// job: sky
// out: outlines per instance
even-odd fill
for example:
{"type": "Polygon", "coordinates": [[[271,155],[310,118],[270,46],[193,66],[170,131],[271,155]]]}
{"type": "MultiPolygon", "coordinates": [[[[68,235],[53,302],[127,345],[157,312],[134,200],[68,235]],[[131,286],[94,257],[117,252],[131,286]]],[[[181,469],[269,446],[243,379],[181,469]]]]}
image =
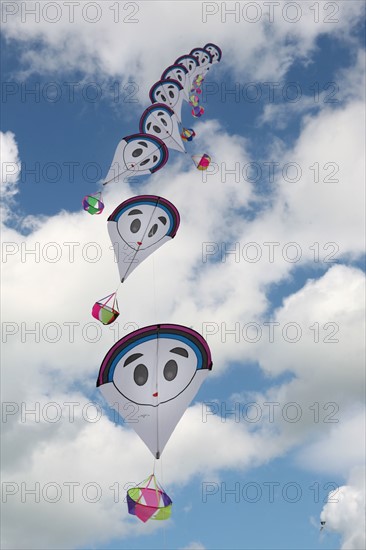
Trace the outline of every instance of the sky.
{"type": "Polygon", "coordinates": [[[2,548],[7,549],[134,549],[221,550],[324,549],[361,550],[365,548],[365,466],[365,195],[365,5],[362,1],[300,2],[155,2],[34,2],[1,1],[2,43],[1,155],[1,264],[2,324],[1,379],[2,416],[2,548]],[[213,368],[175,429],[156,467],[156,475],[174,502],[169,521],[143,523],[126,512],[125,491],[150,475],[155,460],[131,426],[113,413],[95,385],[101,362],[114,342],[138,328],[158,323],[174,323],[193,328],[205,338],[212,352],[213,368]],[[217,44],[223,51],[221,62],[210,69],[202,88],[203,117],[194,119],[184,103],[181,121],[197,133],[186,154],[170,150],[167,164],[155,174],[109,184],[103,190],[104,212],[93,217],[82,209],[82,197],[100,191],[120,139],[137,132],[140,116],[150,103],[148,91],[174,59],[210,42],[217,44]],[[113,325],[103,326],[90,315],[93,303],[115,290],[120,280],[107,228],[107,216],[124,200],[143,193],[165,197],[177,207],[182,221],[176,236],[144,261],[118,290],[120,315],[113,325]],[[189,156],[207,152],[213,160],[207,172],[197,171],[189,156]]]}

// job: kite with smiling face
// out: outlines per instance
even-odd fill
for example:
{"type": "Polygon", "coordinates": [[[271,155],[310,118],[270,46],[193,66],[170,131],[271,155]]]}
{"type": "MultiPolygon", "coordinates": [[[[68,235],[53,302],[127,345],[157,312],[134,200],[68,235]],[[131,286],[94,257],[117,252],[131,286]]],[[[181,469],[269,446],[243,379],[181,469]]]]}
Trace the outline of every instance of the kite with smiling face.
{"type": "Polygon", "coordinates": [[[113,182],[123,181],[123,179],[133,176],[139,176],[151,174],[161,169],[167,162],[169,155],[168,150],[163,141],[156,136],[142,133],[125,136],[119,143],[116,149],[112,163],[103,185],[113,182]]]}
{"type": "Polygon", "coordinates": [[[199,65],[198,66],[198,61],[194,56],[187,54],[188,55],[183,55],[176,59],[174,63],[174,65],[181,65],[186,68],[187,72],[187,77],[189,80],[189,89],[191,88],[193,80],[195,76],[196,71],[199,65]]]}
{"type": "Polygon", "coordinates": [[[100,368],[97,384],[106,400],[125,420],[129,422],[156,458],[160,457],[163,450],[175,427],[199,389],[212,367],[211,353],[207,343],[201,335],[189,328],[179,325],[163,324],[145,327],[133,332],[120,340],[110,349],[104,359],[100,368]]]}
{"type": "Polygon", "coordinates": [[[189,76],[188,69],[180,64],[174,64],[167,67],[161,76],[161,80],[168,80],[170,79],[178,81],[182,85],[183,89],[181,92],[185,101],[188,101],[191,84],[191,80],[189,76]]]}
{"type": "Polygon", "coordinates": [[[179,227],[180,221],[179,213],[175,206],[166,199],[153,195],[141,195],[126,200],[118,206],[108,218],[108,231],[113,245],[122,283],[140,263],[169,240],[174,238],[179,227]]]}
{"type": "Polygon", "coordinates": [[[204,77],[209,70],[212,64],[213,59],[209,51],[202,48],[195,48],[189,53],[198,60],[198,67],[196,70],[195,76],[200,75],[204,77]]]}
{"type": "Polygon", "coordinates": [[[182,152],[186,152],[180,134],[178,120],[173,110],[165,104],[158,103],[154,103],[144,111],[140,119],[139,128],[141,132],[146,132],[159,138],[165,143],[167,147],[182,152]]]}
{"type": "Polygon", "coordinates": [[[216,45],[212,43],[207,43],[204,47],[203,49],[208,51],[211,55],[212,59],[212,64],[215,64],[220,62],[222,55],[222,50],[216,45]]]}
{"type": "Polygon", "coordinates": [[[183,87],[179,81],[171,79],[165,79],[157,82],[152,86],[149,92],[149,96],[152,103],[161,103],[166,105],[171,108],[174,112],[180,123],[181,121],[181,113],[183,97],[182,93],[183,87]]]}

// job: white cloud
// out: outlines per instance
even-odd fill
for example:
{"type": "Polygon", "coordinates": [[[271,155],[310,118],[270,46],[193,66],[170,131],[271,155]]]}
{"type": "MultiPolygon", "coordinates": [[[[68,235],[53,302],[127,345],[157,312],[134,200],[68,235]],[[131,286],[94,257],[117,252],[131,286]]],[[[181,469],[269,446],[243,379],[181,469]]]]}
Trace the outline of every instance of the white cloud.
{"type": "Polygon", "coordinates": [[[340,487],[336,490],[329,493],[328,500],[321,513],[321,520],[326,522],[324,534],[328,530],[341,534],[342,540],[341,550],[362,550],[366,547],[365,528],[365,468],[362,466],[352,470],[350,477],[346,485],[340,487]]]}
{"type": "MultiPolygon", "coordinates": [[[[340,476],[344,476],[345,472],[350,472],[356,465],[363,464],[365,455],[365,440],[359,435],[365,433],[365,408],[359,405],[352,411],[342,412],[337,416],[341,416],[338,422],[330,426],[330,430],[327,435],[323,436],[317,441],[309,445],[298,454],[298,461],[301,466],[319,471],[340,476]]],[[[332,420],[336,420],[335,416],[332,420]]]]}
{"type": "Polygon", "coordinates": [[[136,77],[145,97],[148,84],[158,80],[161,73],[161,63],[164,58],[166,66],[187,51],[187,35],[191,45],[188,49],[214,41],[222,46],[227,65],[240,79],[245,75],[261,80],[282,78],[294,60],[299,59],[308,62],[315,48],[317,38],[322,34],[335,35],[339,38],[350,39],[353,27],[363,13],[361,4],[356,1],[337,4],[338,14],[331,9],[320,9],[318,14],[307,6],[298,4],[296,9],[287,7],[284,1],[274,7],[274,14],[269,17],[269,8],[256,3],[257,13],[246,11],[238,4],[239,12],[236,16],[225,14],[225,5],[214,4],[215,14],[207,16],[207,20],[203,25],[205,5],[194,2],[189,3],[189,10],[186,2],[176,1],[173,6],[164,2],[136,2],[136,9],[117,9],[113,2],[94,3],[99,7],[86,8],[87,3],[79,3],[71,14],[71,8],[63,4],[58,7],[44,8],[34,2],[29,2],[25,5],[20,4],[19,9],[7,8],[4,18],[4,32],[7,39],[15,39],[26,46],[21,54],[26,74],[34,71],[55,73],[81,68],[88,74],[103,73],[113,77],[122,75],[136,77]],[[146,50],[146,36],[153,37],[146,50]],[[176,30],[178,21],[181,32],[177,34],[176,30]],[[34,8],[36,15],[28,13],[34,8]]]}
{"type": "Polygon", "coordinates": [[[206,548],[203,544],[199,542],[193,541],[183,548],[180,550],[206,550],[206,548]]]}
{"type": "Polygon", "coordinates": [[[1,208],[1,217],[3,222],[9,218],[10,214],[10,209],[13,203],[13,198],[19,191],[17,184],[20,172],[20,166],[17,141],[16,142],[14,133],[9,131],[7,132],[0,132],[0,146],[1,168],[1,172],[0,191],[2,203],[1,208]]]}

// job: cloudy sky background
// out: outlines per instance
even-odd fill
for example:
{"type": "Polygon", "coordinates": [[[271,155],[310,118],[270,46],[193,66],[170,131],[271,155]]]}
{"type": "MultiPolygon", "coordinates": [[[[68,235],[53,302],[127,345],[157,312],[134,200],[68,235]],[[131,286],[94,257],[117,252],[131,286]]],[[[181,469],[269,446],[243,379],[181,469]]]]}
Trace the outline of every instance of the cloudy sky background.
{"type": "Polygon", "coordinates": [[[2,92],[2,372],[2,543],[4,548],[131,548],[135,549],[288,548],[365,549],[364,526],[364,150],[364,6],[363,2],[237,3],[241,11],[231,15],[224,12],[236,3],[169,2],[79,3],[49,2],[32,15],[33,2],[2,2],[3,81],[2,92]],[[125,485],[143,480],[152,470],[152,456],[128,424],[114,418],[94,386],[101,360],[115,340],[138,328],[158,321],[191,326],[206,338],[213,354],[214,370],[172,435],[156,472],[174,501],[173,518],[164,525],[142,524],[126,512],[125,485]],[[188,156],[172,152],[167,165],[154,175],[106,188],[103,215],[91,217],[81,209],[81,197],[98,190],[121,137],[137,132],[139,117],[148,105],[148,89],[177,57],[208,42],[215,42],[223,49],[223,59],[208,75],[202,99],[206,115],[197,121],[185,106],[182,121],[198,133],[188,152],[208,152],[215,161],[207,174],[196,171],[188,156]],[[177,206],[182,220],[176,238],[143,263],[119,290],[120,317],[112,327],[99,326],[90,315],[92,303],[116,289],[119,277],[106,227],[107,215],[125,198],[144,193],[161,195],[177,206]],[[319,534],[320,519],[326,521],[326,528],[319,534]],[[40,498],[26,492],[36,487],[40,498]]]}

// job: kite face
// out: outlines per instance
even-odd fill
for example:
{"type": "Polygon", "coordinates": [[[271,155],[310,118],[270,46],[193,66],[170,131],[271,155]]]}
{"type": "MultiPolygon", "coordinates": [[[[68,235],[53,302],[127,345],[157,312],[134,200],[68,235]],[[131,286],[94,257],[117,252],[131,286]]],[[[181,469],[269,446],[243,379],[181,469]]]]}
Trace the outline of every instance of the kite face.
{"type": "Polygon", "coordinates": [[[180,64],[175,65],[170,65],[163,73],[160,80],[167,80],[171,79],[177,81],[181,84],[183,88],[182,93],[185,100],[187,101],[191,85],[191,82],[187,68],[180,64]]]}
{"type": "Polygon", "coordinates": [[[211,55],[208,50],[202,49],[204,48],[196,48],[191,51],[191,55],[197,59],[200,68],[202,68],[207,67],[207,66],[212,64],[212,59],[211,55]]]}
{"type": "Polygon", "coordinates": [[[144,201],[143,196],[137,201],[129,204],[124,207],[120,208],[118,215],[111,216],[108,220],[117,222],[117,230],[120,237],[132,250],[144,250],[153,246],[163,238],[167,236],[172,236],[173,226],[176,225],[176,221],[173,217],[171,212],[164,206],[159,206],[158,202],[153,202],[149,200],[144,201]]]}
{"type": "Polygon", "coordinates": [[[188,75],[193,75],[195,72],[198,66],[198,61],[194,56],[190,55],[186,55],[179,57],[175,62],[175,64],[179,64],[184,66],[188,71],[188,75]]]}
{"type": "Polygon", "coordinates": [[[175,236],[180,222],[180,216],[175,206],[164,198],[152,195],[141,195],[127,200],[120,204],[108,218],[108,231],[114,247],[120,275],[121,283],[140,263],[161,246],[175,236]]]}
{"type": "Polygon", "coordinates": [[[137,134],[135,135],[124,138],[125,144],[123,152],[123,160],[127,169],[138,172],[142,170],[152,173],[160,168],[164,160],[164,155],[161,149],[161,145],[156,139],[152,139],[152,136],[148,136],[143,134],[137,134]]]}
{"type": "Polygon", "coordinates": [[[159,102],[168,105],[171,109],[175,110],[174,108],[182,98],[180,93],[183,88],[181,84],[177,81],[168,79],[166,80],[161,80],[154,84],[150,91],[150,98],[152,103],[159,102]]]}
{"type": "Polygon", "coordinates": [[[155,456],[158,458],[181,416],[196,394],[201,384],[213,366],[209,347],[201,335],[189,328],[178,325],[154,325],[137,330],[119,341],[110,349],[102,363],[97,382],[108,402],[124,417],[128,416],[128,407],[135,407],[137,419],[131,424],[155,456]]]}
{"type": "Polygon", "coordinates": [[[146,109],[140,120],[140,132],[151,134],[159,138],[170,148],[185,152],[184,146],[181,140],[179,132],[178,120],[173,110],[165,104],[155,103],[146,109]]]}
{"type": "Polygon", "coordinates": [[[113,181],[116,182],[121,181],[126,177],[147,175],[155,172],[162,168],[167,162],[169,155],[168,150],[164,142],[157,137],[149,134],[140,133],[124,137],[118,145],[104,185],[113,181]]]}
{"type": "Polygon", "coordinates": [[[203,49],[208,51],[211,54],[212,58],[212,64],[220,62],[222,56],[222,52],[220,48],[214,44],[213,43],[209,43],[205,45],[203,49]]]}
{"type": "Polygon", "coordinates": [[[163,73],[161,77],[161,80],[167,80],[172,79],[177,81],[184,87],[185,87],[188,71],[184,66],[178,64],[176,65],[172,65],[167,68],[163,73]]]}
{"type": "Polygon", "coordinates": [[[196,352],[185,341],[178,337],[176,339],[166,338],[162,334],[159,338],[159,362],[156,366],[156,337],[148,341],[138,342],[129,349],[127,353],[122,354],[113,372],[113,383],[119,392],[128,400],[139,405],[157,406],[177,397],[184,391],[192,381],[198,368],[199,360],[196,352]]]}

